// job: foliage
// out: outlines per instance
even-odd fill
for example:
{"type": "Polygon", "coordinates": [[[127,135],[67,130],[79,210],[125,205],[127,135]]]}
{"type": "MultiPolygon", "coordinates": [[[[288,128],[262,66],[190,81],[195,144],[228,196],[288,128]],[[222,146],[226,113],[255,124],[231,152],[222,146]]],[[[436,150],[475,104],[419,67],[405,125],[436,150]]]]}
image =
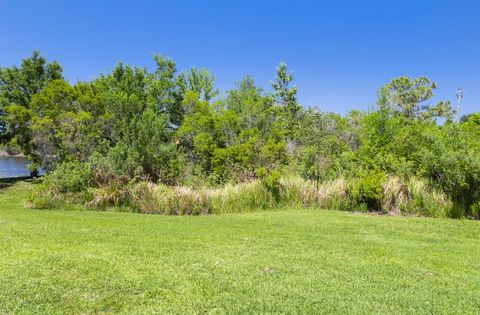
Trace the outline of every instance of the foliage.
{"type": "MultiPolygon", "coordinates": [[[[286,207],[306,208],[313,207],[349,211],[374,211],[394,215],[402,214],[437,217],[454,217],[458,215],[450,198],[439,190],[430,187],[427,182],[415,179],[406,182],[397,177],[384,177],[377,173],[368,173],[356,179],[347,179],[341,178],[320,183],[293,176],[282,178],[277,170],[267,174],[265,169],[256,170],[260,180],[237,184],[226,184],[221,187],[208,187],[168,186],[161,184],[155,184],[150,181],[128,182],[114,180],[95,188],[88,188],[85,184],[87,178],[84,173],[76,169],[79,165],[66,164],[61,166],[62,172],[56,171],[33,189],[29,199],[32,208],[60,208],[65,202],[93,209],[105,209],[114,207],[118,210],[151,214],[184,215],[193,215],[248,212],[286,207]]],[[[478,203],[471,208],[472,213],[478,213],[478,203]]]]}
{"type": "Polygon", "coordinates": [[[23,59],[20,67],[0,68],[0,142],[7,142],[16,139],[15,143],[28,153],[28,147],[30,139],[27,130],[27,126],[31,117],[29,116],[30,102],[33,96],[41,91],[45,86],[50,81],[62,78],[62,68],[57,62],[47,63],[46,59],[40,55],[39,51],[34,51],[30,58],[23,59]]]}
{"type": "Polygon", "coordinates": [[[360,209],[365,210],[370,210],[381,211],[381,203],[383,196],[383,185],[385,181],[385,176],[383,173],[376,171],[371,171],[369,172],[363,172],[359,173],[357,177],[353,179],[347,189],[347,192],[352,200],[354,204],[359,205],[360,209]]]}
{"type": "Polygon", "coordinates": [[[280,107],[281,111],[280,115],[284,124],[283,128],[285,128],[289,136],[295,139],[299,136],[298,131],[299,133],[298,117],[302,107],[297,102],[296,93],[297,95],[297,87],[290,87],[290,84],[293,79],[293,72],[288,72],[286,63],[280,63],[277,67],[275,80],[272,84],[274,91],[274,97],[276,102],[280,107]]]}
{"type": "Polygon", "coordinates": [[[436,84],[425,77],[421,77],[413,79],[403,76],[394,79],[389,83],[381,88],[379,92],[379,98],[378,102],[380,111],[389,113],[402,115],[407,119],[417,119],[429,120],[439,117],[443,117],[449,119],[453,118],[454,112],[451,106],[450,102],[440,102],[435,106],[431,107],[423,103],[433,96],[433,91],[436,87],[436,84]]]}
{"type": "Polygon", "coordinates": [[[75,162],[66,162],[61,164],[51,173],[45,178],[45,182],[47,186],[59,193],[71,193],[80,192],[86,190],[89,186],[89,182],[90,178],[91,170],[88,164],[75,162]]]}
{"type": "Polygon", "coordinates": [[[274,198],[278,200],[280,198],[281,190],[281,186],[280,179],[281,175],[279,170],[275,169],[269,172],[264,168],[260,168],[256,170],[256,174],[259,179],[260,179],[261,183],[267,190],[269,192],[274,196],[274,198]]]}
{"type": "Polygon", "coordinates": [[[214,75],[203,68],[178,72],[174,61],[155,54],[153,70],[118,63],[112,71],[86,82],[71,84],[62,79],[61,68],[56,62],[49,63],[35,51],[31,58],[23,60],[20,67],[0,68],[0,129],[2,145],[20,148],[32,162],[33,168],[40,167],[48,173],[43,185],[47,191],[68,195],[84,204],[103,207],[118,205],[148,212],[160,206],[146,206],[158,202],[168,208],[168,214],[203,213],[221,211],[210,198],[191,197],[203,190],[225,187],[242,187],[242,195],[246,200],[241,207],[249,205],[276,207],[287,201],[297,205],[317,205],[346,210],[369,210],[395,214],[406,213],[422,215],[479,218],[480,190],[480,123],[479,112],[464,117],[459,121],[453,121],[454,112],[448,100],[427,106],[437,85],[426,77],[412,78],[401,76],[380,88],[377,108],[367,112],[354,110],[344,115],[323,112],[316,108],[304,108],[298,102],[292,73],[283,62],[278,64],[271,91],[264,91],[248,75],[222,96],[216,88],[214,75]],[[288,177],[301,178],[291,182],[281,180],[288,177]],[[145,205],[140,200],[145,188],[145,205]],[[159,199],[157,194],[165,194],[165,199],[159,199]]]}

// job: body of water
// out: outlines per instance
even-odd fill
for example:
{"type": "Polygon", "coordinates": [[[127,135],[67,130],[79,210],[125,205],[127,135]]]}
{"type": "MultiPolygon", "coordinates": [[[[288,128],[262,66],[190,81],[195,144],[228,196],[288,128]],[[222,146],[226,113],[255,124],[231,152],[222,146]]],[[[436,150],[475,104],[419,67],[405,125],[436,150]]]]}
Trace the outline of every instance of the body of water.
{"type": "Polygon", "coordinates": [[[30,176],[30,171],[28,170],[28,166],[30,163],[27,158],[23,157],[0,157],[0,178],[15,177],[30,176]]]}

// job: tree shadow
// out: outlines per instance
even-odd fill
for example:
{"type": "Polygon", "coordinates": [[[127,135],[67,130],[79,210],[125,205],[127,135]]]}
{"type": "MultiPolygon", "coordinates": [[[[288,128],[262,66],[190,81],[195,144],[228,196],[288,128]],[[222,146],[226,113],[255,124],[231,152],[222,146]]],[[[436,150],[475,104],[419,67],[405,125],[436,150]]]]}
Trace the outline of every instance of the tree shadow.
{"type": "Polygon", "coordinates": [[[20,177],[4,178],[0,178],[0,191],[5,189],[11,186],[20,181],[30,181],[36,178],[37,177],[29,176],[23,176],[25,177],[20,177]]]}

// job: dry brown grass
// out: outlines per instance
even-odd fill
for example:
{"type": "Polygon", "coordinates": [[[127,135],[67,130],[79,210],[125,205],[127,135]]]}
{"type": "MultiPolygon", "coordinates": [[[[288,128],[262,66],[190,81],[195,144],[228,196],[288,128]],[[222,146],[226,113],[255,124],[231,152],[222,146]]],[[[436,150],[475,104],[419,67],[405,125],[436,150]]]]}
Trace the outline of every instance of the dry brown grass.
{"type": "Polygon", "coordinates": [[[408,198],[408,189],[406,185],[397,177],[388,177],[387,181],[383,185],[383,191],[382,208],[383,212],[388,213],[392,215],[397,215],[401,214],[401,210],[405,205],[408,198]]]}
{"type": "MultiPolygon", "coordinates": [[[[122,185],[115,182],[106,187],[91,189],[84,197],[75,199],[49,190],[36,191],[31,195],[36,197],[30,199],[34,207],[44,208],[53,207],[67,198],[81,203],[90,208],[103,208],[115,206],[127,207],[137,212],[149,214],[184,215],[196,215],[216,213],[226,213],[245,212],[279,208],[314,207],[326,209],[354,211],[363,209],[361,202],[355,199],[349,191],[349,181],[343,178],[325,182],[319,184],[299,177],[285,177],[280,180],[280,188],[278,193],[273,193],[259,180],[238,184],[228,184],[222,187],[214,188],[205,187],[196,189],[184,186],[170,186],[158,185],[150,182],[122,185]]],[[[403,182],[399,177],[390,176],[382,186],[381,211],[392,215],[409,214],[439,217],[447,216],[452,206],[451,201],[443,194],[431,188],[424,182],[413,178],[407,183],[403,182]]]]}

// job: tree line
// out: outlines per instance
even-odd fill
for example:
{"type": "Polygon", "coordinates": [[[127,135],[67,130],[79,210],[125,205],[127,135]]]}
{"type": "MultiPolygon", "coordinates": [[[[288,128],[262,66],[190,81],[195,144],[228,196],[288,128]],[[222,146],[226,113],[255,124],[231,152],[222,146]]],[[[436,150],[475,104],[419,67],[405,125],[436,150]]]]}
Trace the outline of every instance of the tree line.
{"type": "Polygon", "coordinates": [[[352,110],[344,116],[301,106],[297,100],[297,89],[292,84],[293,76],[284,63],[278,65],[270,91],[265,91],[249,76],[236,83],[234,88],[221,95],[215,85],[215,77],[204,68],[178,71],[174,61],[159,55],[154,56],[155,67],[153,71],[120,63],[110,72],[88,81],[71,84],[63,78],[61,66],[56,62],[49,62],[35,50],[31,57],[22,60],[19,66],[0,68],[0,144],[20,148],[32,162],[32,169],[42,168],[49,174],[45,182],[62,193],[75,193],[113,186],[122,187],[141,182],[149,182],[168,186],[217,187],[260,180],[275,193],[282,176],[297,176],[318,186],[342,178],[352,183],[348,193],[358,199],[356,205],[369,210],[382,210],[388,179],[393,176],[403,182],[418,179],[428,187],[445,195],[451,203],[450,216],[479,218],[480,211],[480,112],[457,119],[449,101],[428,104],[437,85],[426,77],[412,78],[401,76],[379,88],[377,108],[368,111],[352,110]]]}

